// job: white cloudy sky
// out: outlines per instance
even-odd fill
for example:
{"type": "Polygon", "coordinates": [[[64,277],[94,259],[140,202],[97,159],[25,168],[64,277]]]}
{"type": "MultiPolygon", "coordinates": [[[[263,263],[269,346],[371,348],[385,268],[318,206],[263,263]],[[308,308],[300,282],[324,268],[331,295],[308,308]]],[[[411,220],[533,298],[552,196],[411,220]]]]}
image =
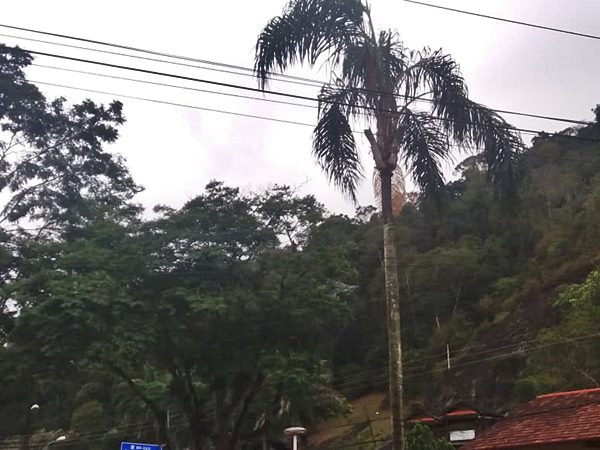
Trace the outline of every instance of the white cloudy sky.
{"type": "MultiPolygon", "coordinates": [[[[150,207],[158,203],[178,206],[199,192],[210,179],[217,179],[248,189],[257,189],[273,183],[284,183],[301,187],[302,192],[315,194],[330,210],[349,213],[355,208],[329,185],[311,159],[311,128],[230,116],[179,107],[123,99],[128,120],[114,149],[126,157],[136,180],[147,188],[137,199],[150,207]]],[[[371,0],[376,26],[398,29],[408,47],[441,47],[459,61],[473,98],[491,107],[581,119],[591,119],[591,107],[600,102],[600,42],[426,8],[396,0],[371,0]]],[[[2,23],[100,40],[248,67],[252,67],[255,38],[266,21],[280,12],[287,0],[156,1],[144,0],[105,0],[101,2],[66,0],[22,0],[3,3],[2,23]]],[[[30,79],[194,105],[311,123],[316,121],[316,110],[145,85],[35,67],[30,70],[30,79]]],[[[593,34],[600,34],[600,0],[431,0],[432,3],[593,34]]],[[[17,43],[26,48],[182,74],[195,77],[255,86],[251,78],[88,52],[0,36],[8,45],[17,43]]],[[[39,57],[37,63],[210,89],[212,87],[39,57]]],[[[89,97],[99,101],[107,101],[114,97],[43,86],[49,96],[66,95],[71,101],[89,97]]],[[[506,116],[514,125],[550,131],[565,128],[565,124],[506,116]]],[[[274,83],[274,89],[314,96],[317,89],[274,83]]],[[[369,178],[362,185],[359,197],[361,204],[373,203],[369,178]]],[[[298,68],[293,74],[323,79],[325,74],[298,68]]],[[[0,33],[46,39],[26,33],[0,29],[0,33]]],[[[366,172],[370,173],[372,166],[365,151],[366,172]]]]}

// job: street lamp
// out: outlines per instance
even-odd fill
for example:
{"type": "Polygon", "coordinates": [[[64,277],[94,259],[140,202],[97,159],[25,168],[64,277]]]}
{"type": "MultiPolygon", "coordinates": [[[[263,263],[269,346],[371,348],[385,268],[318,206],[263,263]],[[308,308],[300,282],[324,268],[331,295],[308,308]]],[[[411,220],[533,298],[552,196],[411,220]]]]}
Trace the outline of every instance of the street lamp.
{"type": "Polygon", "coordinates": [[[301,435],[305,434],[307,430],[305,428],[301,427],[289,427],[284,430],[284,435],[288,436],[292,436],[293,448],[293,450],[298,450],[298,436],[301,435]]]}
{"type": "Polygon", "coordinates": [[[54,443],[66,440],[68,438],[64,435],[61,435],[52,441],[48,442],[44,447],[44,450],[49,450],[52,444],[54,444],[54,443]]]}
{"type": "Polygon", "coordinates": [[[24,450],[30,450],[30,441],[32,428],[33,414],[37,412],[40,408],[39,404],[35,403],[30,406],[29,410],[25,410],[25,417],[24,432],[22,437],[22,441],[21,448],[24,450]]]}

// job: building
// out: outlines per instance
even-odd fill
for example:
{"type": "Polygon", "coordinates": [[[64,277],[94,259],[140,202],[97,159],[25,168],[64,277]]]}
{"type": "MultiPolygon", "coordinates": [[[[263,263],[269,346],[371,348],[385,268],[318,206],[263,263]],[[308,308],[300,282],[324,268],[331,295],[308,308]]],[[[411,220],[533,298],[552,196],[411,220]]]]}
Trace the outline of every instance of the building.
{"type": "Polygon", "coordinates": [[[472,440],[497,421],[498,417],[490,414],[486,414],[467,406],[461,405],[457,405],[449,409],[439,416],[428,415],[409,419],[408,423],[422,423],[428,425],[437,437],[445,438],[451,442],[455,447],[459,447],[472,440]]]}
{"type": "Polygon", "coordinates": [[[600,448],[600,388],[574,391],[553,393],[539,396],[515,410],[508,416],[494,425],[470,442],[463,446],[461,450],[494,450],[499,449],[542,450],[588,450],[593,447],[600,448]]]}

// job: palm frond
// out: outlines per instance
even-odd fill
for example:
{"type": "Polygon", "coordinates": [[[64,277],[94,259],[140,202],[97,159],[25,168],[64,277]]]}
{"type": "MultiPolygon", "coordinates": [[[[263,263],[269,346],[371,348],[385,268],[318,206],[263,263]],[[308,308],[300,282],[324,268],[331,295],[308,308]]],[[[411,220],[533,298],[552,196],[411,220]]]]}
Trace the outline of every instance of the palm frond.
{"type": "Polygon", "coordinates": [[[403,78],[407,66],[406,49],[397,32],[390,30],[386,31],[384,30],[380,32],[378,46],[381,69],[381,78],[382,82],[379,87],[380,91],[387,93],[393,93],[395,89],[403,78]]]}
{"type": "Polygon", "coordinates": [[[290,64],[306,62],[313,67],[319,57],[329,52],[338,53],[355,38],[364,34],[363,25],[364,5],[358,0],[293,0],[287,5],[282,14],[269,21],[260,34],[255,49],[255,73],[263,89],[265,88],[271,73],[275,71],[283,72],[290,64]]]}
{"type": "Polygon", "coordinates": [[[467,149],[474,148],[482,148],[488,168],[488,175],[498,191],[507,192],[509,186],[514,186],[519,153],[523,146],[520,137],[504,119],[488,108],[469,99],[466,85],[457,63],[450,56],[438,51],[431,53],[427,51],[418,53],[419,60],[406,71],[405,93],[413,99],[422,90],[429,93],[432,104],[431,112],[439,118],[439,125],[456,144],[467,149]]]}
{"type": "Polygon", "coordinates": [[[343,79],[338,79],[333,83],[324,84],[318,96],[319,104],[319,117],[327,105],[336,104],[346,117],[367,117],[371,115],[370,95],[363,89],[354,87],[344,83],[343,79]]]}
{"type": "Polygon", "coordinates": [[[425,93],[433,100],[433,113],[440,113],[447,109],[452,107],[456,98],[468,98],[468,90],[457,63],[448,55],[439,50],[432,52],[428,49],[418,52],[411,52],[412,63],[406,68],[402,82],[398,87],[408,100],[425,93]]]}
{"type": "Polygon", "coordinates": [[[496,192],[505,197],[510,197],[515,194],[516,182],[520,158],[523,148],[523,143],[520,137],[513,128],[494,112],[485,107],[472,102],[471,108],[474,112],[470,128],[471,139],[475,144],[483,149],[483,155],[487,164],[487,174],[496,192]]]}
{"type": "Polygon", "coordinates": [[[362,167],[354,136],[348,118],[343,112],[338,104],[333,103],[323,105],[318,123],[313,133],[313,153],[319,164],[333,183],[356,202],[356,191],[358,182],[362,177],[362,167]]]}
{"type": "Polygon", "coordinates": [[[438,109],[441,120],[441,124],[451,139],[459,145],[468,148],[474,148],[482,150],[487,166],[487,174],[497,192],[507,194],[514,188],[518,162],[523,145],[521,138],[509,123],[492,110],[469,99],[455,96],[448,108],[438,109]]]}
{"type": "Polygon", "coordinates": [[[449,157],[449,148],[447,136],[430,115],[423,113],[416,113],[406,109],[398,124],[398,142],[402,150],[404,164],[423,192],[436,198],[445,190],[445,183],[440,162],[449,157]]]}
{"type": "Polygon", "coordinates": [[[365,89],[368,85],[368,68],[370,51],[370,45],[368,40],[362,39],[349,43],[344,49],[342,53],[338,55],[341,62],[341,69],[340,78],[348,85],[365,89]]]}
{"type": "Polygon", "coordinates": [[[336,62],[341,62],[341,70],[340,77],[346,84],[363,90],[370,95],[370,105],[375,106],[382,94],[394,92],[394,88],[404,71],[405,63],[404,47],[397,33],[390,31],[382,31],[379,36],[378,42],[373,42],[369,39],[355,40],[345,47],[343,51],[338,54],[336,62]]]}

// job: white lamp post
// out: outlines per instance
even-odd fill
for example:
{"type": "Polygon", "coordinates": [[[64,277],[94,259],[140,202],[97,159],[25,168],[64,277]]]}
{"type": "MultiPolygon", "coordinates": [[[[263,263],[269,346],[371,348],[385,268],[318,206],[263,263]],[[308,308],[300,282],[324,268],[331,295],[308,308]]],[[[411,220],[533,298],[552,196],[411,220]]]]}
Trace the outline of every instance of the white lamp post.
{"type": "Polygon", "coordinates": [[[286,428],[284,431],[284,435],[288,436],[292,436],[293,448],[293,450],[298,450],[298,436],[301,435],[305,434],[307,430],[305,428],[301,427],[289,427],[291,428],[286,428]]]}
{"type": "Polygon", "coordinates": [[[55,440],[48,442],[44,448],[45,450],[50,449],[51,445],[57,442],[63,441],[67,439],[68,438],[64,435],[58,436],[55,440]]]}

